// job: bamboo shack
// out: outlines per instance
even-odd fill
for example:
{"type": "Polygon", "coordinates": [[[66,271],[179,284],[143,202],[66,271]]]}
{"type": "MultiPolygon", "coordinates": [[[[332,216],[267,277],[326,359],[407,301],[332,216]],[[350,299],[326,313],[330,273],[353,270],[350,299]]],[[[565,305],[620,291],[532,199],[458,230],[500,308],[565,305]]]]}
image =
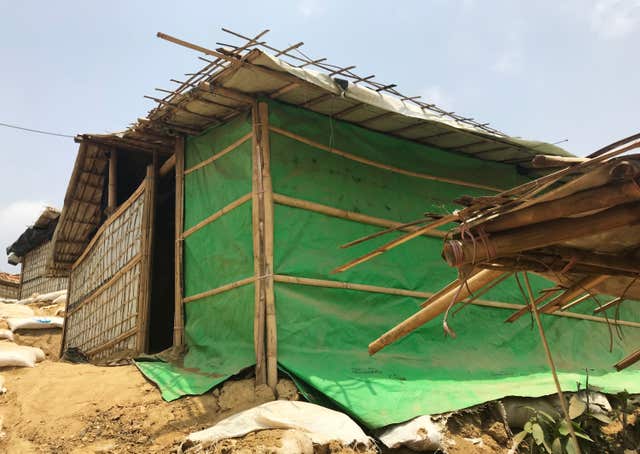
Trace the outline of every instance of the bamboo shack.
{"type": "MultiPolygon", "coordinates": [[[[152,353],[172,345],[187,352],[179,361],[137,360],[140,370],[159,385],[166,400],[203,392],[244,369],[254,369],[257,382],[275,387],[279,371],[292,375],[310,396],[318,393],[374,428],[419,416],[461,408],[509,394],[538,395],[553,391],[553,385],[542,372],[546,365],[533,354],[540,346],[529,336],[529,324],[522,320],[501,331],[504,310],[523,307],[517,285],[505,282],[458,314],[460,320],[474,320],[473,335],[453,343],[429,325],[371,358],[365,349],[370,340],[418,310],[421,303],[457,275],[439,255],[458,197],[492,197],[514,186],[532,181],[532,157],[540,153],[567,158],[571,155],[552,145],[511,137],[476,120],[443,109],[368,75],[358,75],[353,66],[339,66],[299,53],[302,42],[280,50],[264,42],[265,31],[251,38],[226,30],[235,42],[213,50],[160,33],[158,37],[201,54],[205,67],[151,98],[158,105],[120,134],[78,136],[79,151],[54,240],[50,267],[71,273],[64,348],[76,347],[95,360],[123,350],[152,353]],[[413,247],[399,247],[335,274],[336,267],[369,250],[372,243],[351,240],[378,235],[388,229],[394,239],[410,233],[413,247]]],[[[558,311],[554,315],[559,331],[605,333],[608,326],[603,316],[570,316],[558,311]]],[[[562,364],[574,382],[586,366],[602,371],[609,358],[579,353],[562,364]]],[[[616,383],[632,388],[635,382],[624,372],[616,383]]],[[[615,355],[626,347],[625,340],[615,340],[615,355]]],[[[639,323],[619,319],[618,324],[639,327],[639,323]]],[[[386,237],[375,237],[372,244],[383,245],[386,237]]],[[[563,336],[565,346],[575,337],[563,336]]]]}
{"type": "Polygon", "coordinates": [[[20,276],[17,274],[12,274],[0,272],[0,299],[18,299],[19,294],[20,276]]]}
{"type": "Polygon", "coordinates": [[[67,289],[67,277],[63,274],[50,272],[46,265],[52,246],[51,240],[59,219],[60,212],[54,208],[46,207],[32,226],[28,227],[12,245],[7,248],[8,262],[13,265],[21,264],[21,271],[18,295],[18,299],[28,298],[34,294],[44,294],[67,289]]]}

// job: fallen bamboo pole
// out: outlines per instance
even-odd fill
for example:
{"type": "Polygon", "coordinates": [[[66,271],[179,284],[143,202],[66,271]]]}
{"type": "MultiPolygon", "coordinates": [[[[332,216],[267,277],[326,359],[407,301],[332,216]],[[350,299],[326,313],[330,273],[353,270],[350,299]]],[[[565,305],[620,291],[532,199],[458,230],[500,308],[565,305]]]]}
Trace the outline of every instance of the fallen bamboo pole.
{"type": "Polygon", "coordinates": [[[557,392],[564,415],[567,422],[576,453],[580,454],[581,452],[573,427],[573,423],[570,417],[568,409],[557,374],[554,362],[537,307],[535,303],[527,273],[525,271],[524,276],[525,282],[528,294],[530,307],[536,321],[545,352],[546,357],[552,373],[557,392]]]}
{"type": "Polygon", "coordinates": [[[395,342],[431,320],[444,313],[449,306],[470,296],[472,292],[476,291],[502,275],[501,271],[482,270],[467,280],[466,284],[456,289],[452,289],[436,298],[430,298],[430,303],[415,314],[385,333],[377,339],[370,343],[368,349],[370,355],[375,354],[383,348],[395,342]]]}
{"type": "Polygon", "coordinates": [[[443,250],[443,256],[449,265],[456,267],[466,264],[483,262],[488,259],[507,256],[523,251],[545,247],[561,242],[592,235],[622,227],[636,224],[640,222],[640,203],[633,203],[618,206],[590,215],[574,218],[563,218],[521,227],[492,235],[484,241],[480,238],[473,242],[454,240],[446,241],[443,250]]]}
{"type": "Polygon", "coordinates": [[[595,211],[639,200],[640,196],[640,187],[635,180],[621,182],[578,192],[563,198],[535,204],[520,210],[513,211],[482,224],[482,228],[487,232],[495,232],[507,230],[531,224],[543,222],[564,217],[569,217],[582,213],[595,211]]]}

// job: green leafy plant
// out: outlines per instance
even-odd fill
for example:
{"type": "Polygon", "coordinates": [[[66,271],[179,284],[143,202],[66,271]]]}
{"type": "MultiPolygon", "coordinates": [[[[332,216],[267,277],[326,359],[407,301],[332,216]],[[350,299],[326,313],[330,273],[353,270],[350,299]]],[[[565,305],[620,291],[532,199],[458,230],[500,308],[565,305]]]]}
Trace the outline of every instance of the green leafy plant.
{"type": "MultiPolygon", "coordinates": [[[[530,407],[525,407],[531,411],[531,417],[525,424],[523,430],[514,436],[513,453],[521,444],[526,443],[529,448],[529,452],[535,454],[541,453],[556,454],[572,454],[576,452],[570,434],[570,430],[568,422],[563,418],[557,420],[547,413],[543,411],[530,407]]],[[[573,428],[576,436],[588,442],[594,442],[587,434],[583,432],[579,424],[572,421],[573,428]]]]}

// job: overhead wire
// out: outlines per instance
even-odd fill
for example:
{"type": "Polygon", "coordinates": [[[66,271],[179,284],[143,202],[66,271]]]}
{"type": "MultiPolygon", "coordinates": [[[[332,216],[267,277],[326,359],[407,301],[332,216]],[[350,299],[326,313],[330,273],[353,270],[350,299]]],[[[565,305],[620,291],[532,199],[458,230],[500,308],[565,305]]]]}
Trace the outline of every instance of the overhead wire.
{"type": "Polygon", "coordinates": [[[0,122],[0,126],[29,132],[60,137],[69,138],[73,138],[76,136],[71,135],[53,132],[35,129],[23,127],[21,126],[10,124],[0,122]]]}

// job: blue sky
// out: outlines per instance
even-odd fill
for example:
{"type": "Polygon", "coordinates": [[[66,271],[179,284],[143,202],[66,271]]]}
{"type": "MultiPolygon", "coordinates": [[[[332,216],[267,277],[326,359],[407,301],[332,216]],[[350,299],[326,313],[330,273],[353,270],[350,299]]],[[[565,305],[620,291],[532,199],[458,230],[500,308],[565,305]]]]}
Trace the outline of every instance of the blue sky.
{"type": "MultiPolygon", "coordinates": [[[[224,26],[250,35],[269,27],[268,40],[279,48],[304,40],[304,52],[315,57],[327,57],[333,64],[356,65],[359,73],[376,74],[379,81],[397,83],[401,90],[482,121],[513,135],[553,142],[569,140],[561,145],[580,156],[637,131],[640,106],[638,46],[640,42],[640,0],[545,0],[533,2],[510,0],[432,0],[391,2],[314,0],[217,2],[213,1],[115,1],[103,2],[71,1],[45,2],[0,0],[0,52],[1,122],[68,134],[119,131],[153,106],[143,95],[154,95],[154,87],[171,87],[170,78],[179,78],[200,66],[195,53],[154,37],[158,30],[209,47],[216,47],[215,42],[231,40],[220,28],[224,26]]],[[[71,139],[38,135],[0,127],[0,246],[6,247],[36,216],[46,203],[60,208],[77,148],[71,139]]],[[[0,270],[15,270],[2,260],[0,270]]]]}

